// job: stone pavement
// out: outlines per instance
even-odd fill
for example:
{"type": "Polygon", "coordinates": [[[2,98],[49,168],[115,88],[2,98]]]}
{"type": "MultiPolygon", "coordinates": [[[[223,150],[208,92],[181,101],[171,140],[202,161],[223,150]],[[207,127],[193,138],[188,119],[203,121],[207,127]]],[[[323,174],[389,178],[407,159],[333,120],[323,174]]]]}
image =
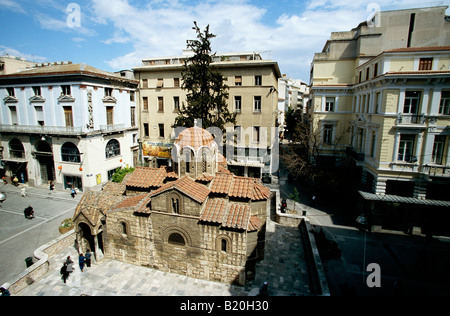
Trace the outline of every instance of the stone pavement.
{"type": "Polygon", "coordinates": [[[274,296],[298,296],[311,295],[311,288],[309,282],[307,267],[304,258],[304,250],[298,228],[281,226],[268,218],[266,236],[265,259],[257,263],[255,280],[243,286],[238,286],[197,279],[185,276],[133,265],[113,260],[104,259],[81,272],[75,263],[75,270],[69,278],[66,284],[64,284],[59,273],[60,268],[68,255],[77,263],[78,255],[74,247],[67,248],[50,258],[50,269],[47,274],[17,294],[19,296],[81,296],[85,295],[94,296],[137,296],[141,295],[150,296],[255,296],[264,281],[269,282],[269,295],[274,296]]]}

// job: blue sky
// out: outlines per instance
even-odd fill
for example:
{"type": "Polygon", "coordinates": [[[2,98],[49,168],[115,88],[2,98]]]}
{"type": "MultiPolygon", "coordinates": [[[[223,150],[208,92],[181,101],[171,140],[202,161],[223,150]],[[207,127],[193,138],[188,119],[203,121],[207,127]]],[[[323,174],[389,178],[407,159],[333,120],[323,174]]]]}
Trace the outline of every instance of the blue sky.
{"type": "MultiPolygon", "coordinates": [[[[424,5],[416,0],[361,0],[276,0],[154,0],[148,1],[126,0],[74,0],[68,1],[46,0],[0,0],[0,28],[3,34],[0,43],[0,53],[23,57],[38,62],[64,61],[83,62],[103,70],[115,71],[139,66],[143,57],[179,56],[186,47],[186,39],[195,39],[195,33],[192,29],[193,21],[197,21],[202,30],[209,23],[211,32],[217,35],[212,44],[213,51],[221,52],[254,51],[260,52],[264,58],[277,61],[283,74],[309,82],[309,70],[314,53],[321,51],[332,31],[348,31],[367,19],[371,12],[367,7],[374,2],[383,10],[410,8],[424,5]],[[75,3],[79,11],[71,9],[70,3],[75,3]],[[79,12],[80,24],[73,18],[79,12]]],[[[449,6],[450,0],[435,2],[428,5],[444,4],[449,6]]]]}

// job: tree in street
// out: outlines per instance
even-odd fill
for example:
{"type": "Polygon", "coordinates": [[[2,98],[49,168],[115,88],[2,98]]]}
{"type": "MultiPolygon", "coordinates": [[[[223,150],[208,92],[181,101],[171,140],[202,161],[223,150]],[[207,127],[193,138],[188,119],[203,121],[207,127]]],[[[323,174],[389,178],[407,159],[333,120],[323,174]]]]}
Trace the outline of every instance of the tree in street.
{"type": "Polygon", "coordinates": [[[228,91],[229,87],[224,83],[224,79],[221,73],[212,66],[214,55],[211,54],[211,39],[217,36],[209,32],[209,24],[202,33],[195,21],[193,29],[197,32],[197,40],[187,40],[187,47],[193,51],[194,55],[186,60],[182,74],[182,89],[187,90],[187,105],[183,104],[175,121],[172,127],[192,127],[197,119],[201,120],[203,128],[214,127],[220,128],[224,132],[226,123],[236,124],[236,113],[231,113],[227,107],[228,91]]]}

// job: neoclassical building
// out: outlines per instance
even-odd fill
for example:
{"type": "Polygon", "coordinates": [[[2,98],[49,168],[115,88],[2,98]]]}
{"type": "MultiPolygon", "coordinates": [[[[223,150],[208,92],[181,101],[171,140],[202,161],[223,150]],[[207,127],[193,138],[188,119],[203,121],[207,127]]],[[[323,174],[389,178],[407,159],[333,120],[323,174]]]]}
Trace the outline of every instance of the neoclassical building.
{"type": "Polygon", "coordinates": [[[77,231],[77,242],[80,252],[85,252],[87,248],[93,249],[97,260],[104,257],[125,262],[198,278],[228,283],[244,284],[254,278],[256,262],[264,257],[265,225],[271,196],[269,188],[265,187],[259,179],[236,176],[228,171],[222,163],[213,136],[207,131],[198,127],[192,127],[181,132],[174,143],[173,151],[174,169],[139,167],[132,173],[127,175],[121,183],[108,183],[101,192],[89,192],[85,194],[76,209],[74,219],[77,231]]]}

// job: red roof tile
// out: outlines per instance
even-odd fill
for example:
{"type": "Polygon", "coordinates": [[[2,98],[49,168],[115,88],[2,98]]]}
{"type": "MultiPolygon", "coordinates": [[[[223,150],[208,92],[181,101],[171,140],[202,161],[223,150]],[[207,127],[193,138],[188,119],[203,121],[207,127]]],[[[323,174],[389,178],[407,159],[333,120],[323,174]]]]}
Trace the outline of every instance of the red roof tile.
{"type": "Polygon", "coordinates": [[[134,196],[127,198],[115,206],[114,209],[125,208],[130,208],[135,207],[139,205],[143,202],[148,201],[150,200],[149,195],[150,194],[143,194],[135,196],[134,196]]]}
{"type": "Polygon", "coordinates": [[[155,168],[141,167],[137,167],[133,173],[129,174],[123,179],[122,183],[132,187],[142,188],[146,188],[159,187],[163,185],[163,181],[167,178],[167,172],[165,168],[155,168]]]}
{"type": "Polygon", "coordinates": [[[188,146],[193,148],[197,150],[198,149],[203,146],[211,147],[214,143],[214,138],[211,133],[204,129],[197,127],[192,127],[184,130],[179,134],[175,142],[181,148],[188,146]]]}
{"type": "Polygon", "coordinates": [[[249,229],[254,230],[258,228],[260,224],[257,219],[250,223],[251,213],[251,209],[249,205],[243,204],[234,204],[230,203],[225,199],[209,199],[200,217],[200,221],[219,224],[226,228],[241,229],[245,230],[249,229]]]}
{"type": "Polygon", "coordinates": [[[184,176],[184,177],[175,181],[167,183],[151,193],[151,196],[155,196],[159,194],[172,189],[176,189],[190,197],[199,203],[203,203],[209,195],[210,191],[207,187],[201,184],[197,183],[188,176],[184,176]]]}
{"type": "Polygon", "coordinates": [[[253,178],[243,177],[239,177],[234,175],[230,173],[216,173],[216,177],[212,182],[210,188],[211,192],[216,193],[229,195],[230,197],[247,198],[254,200],[262,200],[270,198],[270,189],[262,184],[261,180],[253,178]]]}

